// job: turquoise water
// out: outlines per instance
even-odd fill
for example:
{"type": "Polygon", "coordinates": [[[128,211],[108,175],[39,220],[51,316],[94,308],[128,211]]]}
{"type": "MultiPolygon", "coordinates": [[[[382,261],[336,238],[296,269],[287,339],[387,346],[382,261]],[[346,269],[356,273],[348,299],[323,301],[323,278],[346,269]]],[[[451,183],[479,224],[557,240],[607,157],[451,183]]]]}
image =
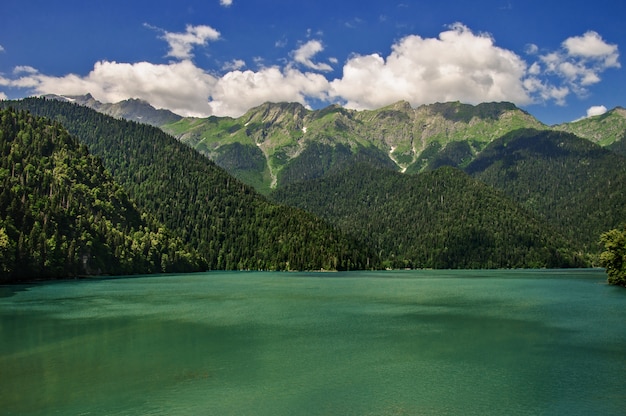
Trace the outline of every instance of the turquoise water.
{"type": "Polygon", "coordinates": [[[410,271],[329,273],[233,273],[219,272],[58,282],[31,286],[0,288],[0,415],[476,415],[626,415],[626,290],[606,285],[603,270],[537,271],[410,271]]]}

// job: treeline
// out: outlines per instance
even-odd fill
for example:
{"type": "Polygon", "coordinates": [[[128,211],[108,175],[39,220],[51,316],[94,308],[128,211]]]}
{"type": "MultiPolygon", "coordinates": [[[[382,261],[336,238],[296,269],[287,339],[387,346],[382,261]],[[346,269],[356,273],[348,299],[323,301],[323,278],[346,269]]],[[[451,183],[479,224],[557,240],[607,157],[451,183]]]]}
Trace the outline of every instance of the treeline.
{"type": "Polygon", "coordinates": [[[291,204],[317,214],[375,248],[386,267],[433,268],[482,268],[579,267],[587,264],[583,256],[575,253],[570,244],[553,229],[504,196],[456,169],[447,167],[414,176],[406,175],[384,169],[377,169],[368,164],[357,164],[343,171],[317,180],[298,183],[276,190],[271,197],[278,202],[291,204]]]}
{"type": "Polygon", "coordinates": [[[0,104],[26,110],[38,115],[47,117],[60,123],[89,148],[90,152],[102,159],[104,166],[123,187],[141,210],[152,215],[180,238],[198,251],[208,269],[234,270],[239,269],[267,270],[360,269],[376,266],[374,253],[319,218],[298,209],[273,204],[211,162],[201,154],[154,127],[129,121],[117,120],[84,107],[69,103],[37,98],[28,99],[4,102],[0,104]]]}
{"type": "Polygon", "coordinates": [[[42,278],[56,278],[92,274],[122,274],[201,270],[205,266],[201,258],[192,250],[186,249],[182,242],[149,216],[141,214],[122,188],[114,182],[98,158],[94,157],[58,123],[10,108],[0,112],[0,281],[42,278]]]}

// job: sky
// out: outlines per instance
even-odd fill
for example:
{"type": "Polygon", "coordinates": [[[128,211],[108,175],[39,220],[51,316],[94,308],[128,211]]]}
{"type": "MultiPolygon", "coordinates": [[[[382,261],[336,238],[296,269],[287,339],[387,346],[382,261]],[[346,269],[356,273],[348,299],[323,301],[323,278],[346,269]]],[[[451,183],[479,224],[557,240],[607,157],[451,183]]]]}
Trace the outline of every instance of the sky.
{"type": "Polygon", "coordinates": [[[242,116],[248,109],[266,102],[299,102],[314,110],[336,103],[352,109],[376,109],[405,99],[414,107],[435,102],[458,101],[471,104],[508,100],[550,125],[599,114],[618,106],[626,107],[626,75],[620,52],[626,47],[626,2],[619,0],[572,1],[530,0],[378,0],[174,0],[3,0],[0,9],[0,99],[14,99],[43,94],[78,95],[90,93],[100,102],[115,102],[134,97],[185,116],[242,116]]]}

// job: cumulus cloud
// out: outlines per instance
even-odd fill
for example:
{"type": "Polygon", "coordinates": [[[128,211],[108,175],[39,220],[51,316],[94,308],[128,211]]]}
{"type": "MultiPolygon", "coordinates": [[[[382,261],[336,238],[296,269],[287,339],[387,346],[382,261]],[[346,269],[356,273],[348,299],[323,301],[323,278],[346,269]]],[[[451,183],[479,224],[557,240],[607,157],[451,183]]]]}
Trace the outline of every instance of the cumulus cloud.
{"type": "Polygon", "coordinates": [[[250,108],[268,101],[277,102],[299,102],[306,105],[308,96],[322,100],[326,99],[326,92],[328,88],[328,81],[323,75],[311,73],[304,73],[293,68],[282,70],[277,67],[270,67],[255,71],[231,71],[220,78],[212,90],[209,105],[212,113],[236,117],[241,115],[250,108]]]}
{"type": "Polygon", "coordinates": [[[7,100],[8,98],[8,97],[5,93],[0,91],[0,101],[7,100]]]}
{"type": "Polygon", "coordinates": [[[570,37],[563,42],[560,50],[547,53],[540,56],[540,60],[532,65],[541,68],[539,72],[558,78],[560,86],[580,96],[587,96],[589,87],[601,81],[601,75],[607,68],[620,68],[618,46],[605,42],[599,34],[590,30],[581,36],[570,37]]]}
{"type": "MultiPolygon", "coordinates": [[[[423,38],[415,34],[396,40],[387,56],[377,53],[349,56],[343,64],[342,76],[332,79],[321,73],[333,70],[331,66],[315,59],[325,48],[320,40],[311,39],[297,47],[281,65],[265,65],[262,58],[252,58],[257,70],[244,70],[246,62],[238,58],[224,63],[219,73],[200,68],[191,60],[193,48],[219,38],[219,32],[207,26],[187,26],[185,33],[172,33],[159,30],[170,47],[169,56],[178,59],[162,65],[148,62],[124,63],[99,61],[87,75],[70,74],[62,76],[47,76],[28,66],[15,67],[12,77],[0,76],[0,86],[25,89],[34,94],[51,93],[73,95],[89,93],[102,102],[114,102],[130,98],[141,98],[160,108],[166,108],[185,116],[239,116],[252,107],[267,101],[294,101],[306,105],[312,102],[327,103],[339,102],[351,108],[370,109],[387,105],[399,100],[407,100],[414,106],[436,102],[457,101],[472,103],[491,101],[509,101],[522,105],[539,102],[553,102],[563,105],[572,93],[581,94],[598,82],[603,71],[620,66],[617,46],[607,43],[595,31],[565,40],[558,51],[542,51],[534,45],[525,50],[533,56],[534,62],[529,63],[513,52],[498,46],[489,34],[473,32],[463,24],[457,23],[447,28],[435,38],[423,38]]],[[[337,64],[337,58],[329,58],[328,63],[337,64]]]]}
{"type": "Polygon", "coordinates": [[[220,0],[220,5],[224,6],[225,7],[230,7],[232,5],[233,1],[234,0],[220,0]]]}
{"type": "Polygon", "coordinates": [[[589,117],[601,115],[607,112],[607,108],[603,105],[598,105],[600,106],[593,106],[588,109],[587,110],[587,117],[589,117]]]}
{"type": "Polygon", "coordinates": [[[191,25],[186,25],[186,31],[181,33],[165,31],[145,23],[144,26],[163,32],[162,37],[169,45],[169,50],[166,56],[178,59],[189,59],[193,57],[192,49],[198,45],[205,46],[209,40],[216,40],[220,38],[220,32],[209,26],[203,25],[199,25],[195,26],[191,25]]]}
{"type": "Polygon", "coordinates": [[[293,57],[296,62],[301,64],[309,68],[320,71],[332,71],[333,69],[330,65],[323,63],[317,63],[313,62],[312,58],[324,49],[322,43],[318,40],[310,40],[302,45],[292,53],[293,57]]]}
{"type": "Polygon", "coordinates": [[[103,61],[97,62],[91,72],[86,76],[71,74],[61,77],[50,76],[34,72],[22,73],[21,77],[11,81],[10,86],[30,88],[35,94],[79,95],[89,93],[102,102],[115,102],[130,98],[142,98],[158,108],[167,108],[182,115],[190,115],[203,116],[209,114],[207,99],[217,79],[196,66],[189,60],[166,64],[157,64],[142,62],[132,64],[103,61]]]}
{"type": "Polygon", "coordinates": [[[458,100],[470,103],[507,100],[523,105],[533,101],[522,84],[527,72],[527,64],[513,52],[495,46],[493,39],[488,34],[475,34],[459,22],[440,34],[438,38],[425,38],[415,35],[405,37],[392,46],[392,52],[386,58],[378,54],[352,56],[344,65],[342,78],[332,81],[330,95],[346,101],[346,105],[353,108],[374,108],[400,100],[406,100],[415,105],[440,101],[458,100]]]}
{"type": "Polygon", "coordinates": [[[586,115],[575,120],[572,120],[575,122],[583,120],[590,117],[597,116],[601,115],[607,112],[609,110],[603,105],[599,105],[597,106],[592,106],[587,109],[586,114],[586,115]]]}
{"type": "Polygon", "coordinates": [[[608,67],[619,67],[619,63],[617,61],[619,55],[617,45],[607,44],[597,32],[591,31],[587,31],[583,36],[571,37],[563,42],[563,46],[571,56],[579,56],[585,58],[599,59],[599,60],[603,61],[603,66],[608,67]]]}

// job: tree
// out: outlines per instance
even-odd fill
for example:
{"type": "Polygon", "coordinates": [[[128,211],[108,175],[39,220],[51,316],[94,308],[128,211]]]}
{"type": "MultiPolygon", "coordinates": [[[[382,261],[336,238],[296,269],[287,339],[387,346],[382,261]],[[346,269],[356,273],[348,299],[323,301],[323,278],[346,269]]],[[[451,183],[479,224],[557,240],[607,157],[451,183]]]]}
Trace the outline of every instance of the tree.
{"type": "Polygon", "coordinates": [[[602,234],[599,241],[604,245],[605,250],[600,254],[600,264],[605,267],[608,277],[608,283],[626,287],[626,226],[623,230],[613,229],[602,234]]]}

